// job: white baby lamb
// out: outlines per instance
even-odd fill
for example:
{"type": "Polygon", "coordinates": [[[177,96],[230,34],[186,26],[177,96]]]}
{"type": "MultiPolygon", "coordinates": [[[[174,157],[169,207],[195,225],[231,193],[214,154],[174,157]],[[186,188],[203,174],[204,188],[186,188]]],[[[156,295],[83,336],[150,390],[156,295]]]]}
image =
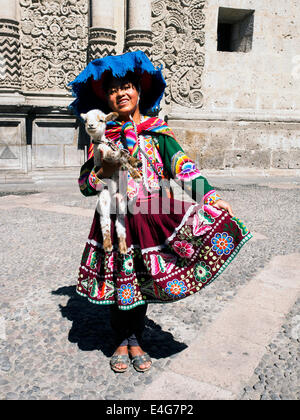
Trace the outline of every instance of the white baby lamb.
{"type": "MultiPolygon", "coordinates": [[[[127,253],[125,221],[127,184],[127,171],[121,170],[116,170],[110,179],[106,179],[103,183],[107,185],[99,192],[99,194],[96,207],[100,217],[100,222],[103,238],[103,245],[104,251],[111,252],[113,248],[111,234],[111,222],[110,215],[116,210],[116,221],[115,225],[119,244],[119,250],[122,255],[127,253]]],[[[115,164],[119,163],[122,169],[127,169],[135,180],[139,182],[142,178],[136,168],[141,167],[141,161],[133,157],[125,150],[118,147],[105,137],[106,122],[117,119],[118,113],[112,112],[107,115],[98,109],[94,109],[85,114],[80,115],[85,122],[85,128],[87,132],[91,137],[94,144],[94,163],[97,168],[101,167],[102,160],[115,164]]]]}

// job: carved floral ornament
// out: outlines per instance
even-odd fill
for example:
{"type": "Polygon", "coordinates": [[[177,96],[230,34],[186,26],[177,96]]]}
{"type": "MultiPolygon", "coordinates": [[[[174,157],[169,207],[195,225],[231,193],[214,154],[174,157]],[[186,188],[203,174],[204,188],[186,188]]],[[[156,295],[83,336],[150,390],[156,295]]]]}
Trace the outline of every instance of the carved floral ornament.
{"type": "Polygon", "coordinates": [[[86,59],[88,24],[87,20],[88,12],[88,0],[20,0],[21,12],[21,40],[22,62],[22,79],[23,89],[36,91],[47,90],[61,90],[65,91],[67,84],[86,66],[86,59]]]}
{"type": "MultiPolygon", "coordinates": [[[[66,92],[67,83],[74,79],[86,65],[87,61],[88,41],[88,16],[89,0],[19,0],[21,11],[20,33],[22,65],[22,89],[26,91],[57,91],[66,92]]],[[[164,72],[168,87],[166,91],[166,104],[173,102],[184,106],[197,108],[202,106],[201,78],[204,65],[204,34],[205,16],[203,12],[205,0],[152,0],[152,42],[151,57],[155,65],[163,64],[164,72]]],[[[109,52],[113,50],[115,41],[109,42],[97,36],[91,30],[90,48],[96,48],[98,54],[99,45],[109,52]]],[[[136,43],[134,38],[131,43],[136,43]]],[[[149,40],[149,51],[151,46],[149,40]]]]}
{"type": "Polygon", "coordinates": [[[204,52],[203,48],[205,40],[204,28],[205,24],[205,17],[203,10],[206,0],[152,0],[152,28],[153,36],[152,59],[155,65],[163,65],[163,70],[167,85],[165,100],[167,105],[173,102],[183,106],[197,108],[201,107],[203,103],[203,96],[201,90],[201,77],[204,65],[204,52]]]}

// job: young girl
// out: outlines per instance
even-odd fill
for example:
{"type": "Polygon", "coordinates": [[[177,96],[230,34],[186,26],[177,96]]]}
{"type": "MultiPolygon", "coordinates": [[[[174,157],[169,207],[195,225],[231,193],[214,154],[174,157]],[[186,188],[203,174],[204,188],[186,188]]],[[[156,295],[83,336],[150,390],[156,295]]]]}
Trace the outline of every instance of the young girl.
{"type": "MultiPolygon", "coordinates": [[[[111,309],[111,324],[115,334],[116,350],[110,361],[111,368],[117,372],[125,372],[131,362],[136,370],[144,372],[151,367],[151,358],[140,348],[146,312],[148,303],[165,303],[179,300],[197,292],[217,278],[233,259],[241,248],[252,236],[244,224],[234,216],[230,205],[219,196],[178,144],[172,131],[165,122],[156,117],[148,117],[147,113],[157,111],[166,85],[160,69],[156,69],[144,53],[138,51],[116,56],[110,56],[92,61],[71,84],[76,99],[70,106],[78,116],[96,107],[107,113],[113,111],[119,114],[118,120],[107,123],[106,136],[119,147],[128,149],[129,153],[139,158],[142,162],[141,172],[142,182],[138,183],[127,174],[127,194],[128,204],[125,218],[127,255],[120,254],[114,230],[115,216],[111,215],[114,246],[113,252],[104,252],[102,245],[103,240],[99,220],[99,214],[95,214],[88,240],[84,250],[80,267],[77,292],[95,304],[109,304],[111,309]],[[196,202],[185,202],[174,198],[168,182],[171,178],[180,183],[184,189],[196,202]]],[[[79,180],[80,190],[86,196],[96,195],[105,185],[105,179],[121,168],[102,161],[101,168],[94,168],[93,145],[89,150],[89,160],[82,166],[79,180]]]]}

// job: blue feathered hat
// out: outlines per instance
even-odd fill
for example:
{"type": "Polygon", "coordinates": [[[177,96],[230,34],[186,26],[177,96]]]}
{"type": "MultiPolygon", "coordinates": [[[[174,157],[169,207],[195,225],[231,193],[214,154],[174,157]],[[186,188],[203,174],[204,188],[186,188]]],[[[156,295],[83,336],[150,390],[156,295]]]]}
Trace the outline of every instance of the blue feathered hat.
{"type": "Polygon", "coordinates": [[[139,106],[142,114],[152,113],[157,114],[159,110],[159,105],[163,95],[166,85],[160,68],[155,68],[144,52],[140,51],[126,53],[121,55],[109,56],[100,59],[96,59],[89,63],[85,69],[68,85],[72,87],[72,93],[76,98],[69,106],[78,116],[82,113],[85,113],[92,109],[100,109],[106,113],[111,111],[108,107],[104,86],[109,77],[122,78],[131,73],[138,78],[140,89],[140,99],[139,106]]]}

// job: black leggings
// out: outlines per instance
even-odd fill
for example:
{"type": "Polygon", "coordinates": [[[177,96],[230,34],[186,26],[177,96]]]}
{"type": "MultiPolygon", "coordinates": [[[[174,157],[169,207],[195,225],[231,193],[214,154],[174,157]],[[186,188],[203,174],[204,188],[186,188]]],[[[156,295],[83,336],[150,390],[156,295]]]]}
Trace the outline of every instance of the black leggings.
{"type": "Polygon", "coordinates": [[[110,305],[110,317],[111,325],[113,329],[115,334],[115,338],[116,346],[123,346],[127,345],[132,346],[138,346],[141,344],[142,336],[145,325],[145,317],[147,309],[147,303],[134,308],[130,310],[120,310],[117,305],[110,305]]]}

